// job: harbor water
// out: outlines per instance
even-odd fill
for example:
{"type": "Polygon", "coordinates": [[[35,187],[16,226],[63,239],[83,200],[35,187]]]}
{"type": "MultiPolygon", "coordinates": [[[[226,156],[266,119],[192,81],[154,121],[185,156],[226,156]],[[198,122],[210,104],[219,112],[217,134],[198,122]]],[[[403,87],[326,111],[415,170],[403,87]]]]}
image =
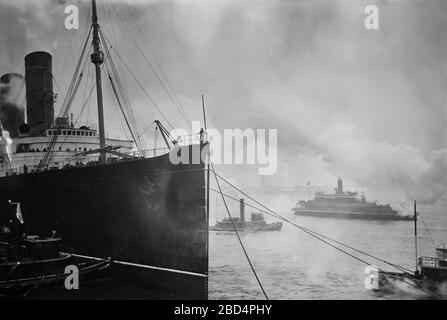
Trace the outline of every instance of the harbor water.
{"type": "MultiPolygon", "coordinates": [[[[285,223],[280,232],[240,232],[241,239],[265,290],[270,299],[425,299],[432,298],[425,293],[405,284],[397,287],[396,291],[380,294],[366,289],[364,284],[366,275],[365,270],[366,265],[340,252],[290,225],[285,223]]],[[[383,259],[412,270],[415,270],[414,225],[413,221],[379,221],[351,220],[296,216],[289,212],[282,212],[281,215],[300,225],[383,259]]],[[[211,232],[210,237],[210,264],[209,299],[264,299],[263,295],[249,266],[235,234],[231,232],[211,232]]],[[[422,216],[418,223],[418,256],[434,256],[434,247],[447,240],[447,207],[419,206],[418,211],[422,216]]],[[[384,270],[391,271],[399,271],[390,266],[359,254],[362,259],[384,270]]]]}
{"type": "MultiPolygon", "coordinates": [[[[316,239],[287,223],[283,223],[282,230],[261,232],[254,231],[238,233],[269,299],[430,299],[434,297],[402,283],[394,292],[376,293],[366,289],[364,284],[366,276],[365,269],[366,265],[316,239]]],[[[338,219],[296,216],[290,211],[282,211],[281,215],[295,223],[395,264],[414,270],[415,266],[414,235],[414,223],[410,221],[374,221],[338,219]]],[[[209,299],[265,299],[250,267],[234,232],[216,232],[209,234],[209,299]]],[[[51,289],[32,292],[26,297],[32,299],[169,299],[176,298],[130,283],[116,283],[112,279],[80,284],[80,290],[51,289]]],[[[442,244],[447,238],[447,207],[425,207],[421,205],[417,207],[420,214],[418,224],[418,256],[434,256],[434,246],[442,244]]],[[[354,254],[384,270],[391,271],[399,271],[390,266],[365,256],[354,254]]],[[[212,225],[216,219],[212,210],[210,221],[212,225]]],[[[266,222],[277,221],[265,214],[266,222]]],[[[237,208],[230,206],[232,214],[237,215],[237,208]]],[[[219,206],[217,211],[223,216],[224,209],[219,206]]]]}

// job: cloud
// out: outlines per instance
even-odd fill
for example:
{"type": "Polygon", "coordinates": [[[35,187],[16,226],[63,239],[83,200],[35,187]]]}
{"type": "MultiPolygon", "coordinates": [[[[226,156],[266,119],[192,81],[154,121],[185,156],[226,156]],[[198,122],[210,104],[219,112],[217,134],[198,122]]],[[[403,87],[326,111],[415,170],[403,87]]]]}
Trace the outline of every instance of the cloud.
{"type": "MultiPolygon", "coordinates": [[[[218,128],[278,128],[279,161],[277,174],[268,180],[277,185],[302,185],[308,180],[327,185],[338,175],[366,190],[374,199],[394,203],[414,199],[431,202],[445,196],[446,184],[445,175],[446,107],[447,65],[446,2],[440,0],[423,3],[419,1],[332,1],[328,0],[276,1],[204,1],[98,1],[101,26],[127,60],[137,76],[175,127],[186,127],[173,104],[133,42],[129,31],[147,54],[149,44],[178,98],[193,121],[201,118],[200,94],[205,94],[209,127],[218,128]],[[368,31],[363,27],[364,6],[375,3],[380,9],[380,30],[368,31]],[[124,19],[126,26],[121,23],[115,11],[124,19]]],[[[74,34],[61,29],[64,1],[1,1],[0,27],[3,32],[0,49],[0,71],[23,73],[23,56],[32,49],[48,50],[54,54],[54,72],[63,93],[68,84],[88,23],[88,2],[80,2],[82,29],[74,34]]],[[[140,128],[145,128],[153,119],[162,118],[129,75],[125,75],[140,128]]],[[[260,183],[249,167],[220,167],[228,175],[240,177],[240,184],[260,183]]],[[[111,131],[120,129],[119,118],[114,111],[105,114],[111,131]]],[[[82,100],[74,102],[73,112],[79,111],[82,100]]],[[[148,58],[159,73],[152,56],[148,54],[148,58]]],[[[114,105],[113,99],[106,98],[106,105],[114,105]]],[[[92,72],[84,78],[92,80],[92,72]]],[[[92,110],[90,120],[96,116],[92,110]]]]}

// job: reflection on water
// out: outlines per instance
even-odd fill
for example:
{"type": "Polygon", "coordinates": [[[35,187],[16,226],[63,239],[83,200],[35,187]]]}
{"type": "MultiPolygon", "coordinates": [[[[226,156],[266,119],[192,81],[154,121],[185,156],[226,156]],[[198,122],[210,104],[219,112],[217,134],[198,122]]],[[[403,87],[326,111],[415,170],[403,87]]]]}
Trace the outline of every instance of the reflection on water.
{"type": "MultiPolygon", "coordinates": [[[[426,294],[404,286],[397,293],[379,294],[366,290],[364,286],[364,264],[345,255],[289,225],[285,223],[281,232],[241,232],[240,235],[267,294],[272,299],[410,299],[427,298],[426,294]]],[[[283,216],[301,225],[359,249],[412,270],[415,268],[414,249],[414,226],[412,221],[381,222],[377,221],[347,220],[295,216],[290,212],[282,212],[283,216]]],[[[210,232],[210,262],[209,295],[210,299],[262,299],[263,295],[251,271],[234,233],[230,232],[210,232]]],[[[447,208],[420,207],[419,211],[422,215],[431,237],[437,245],[447,240],[447,208]]],[[[434,256],[434,246],[423,224],[419,222],[419,255],[434,256]]],[[[364,256],[361,258],[385,270],[398,271],[389,266],[364,256]]]]}
{"type": "MultiPolygon", "coordinates": [[[[413,288],[402,284],[399,291],[391,293],[374,293],[365,289],[365,265],[343,254],[284,222],[282,231],[264,232],[241,232],[240,235],[265,290],[270,299],[426,299],[431,297],[413,288]]],[[[385,222],[304,217],[295,216],[292,212],[282,212],[283,216],[303,226],[389,261],[413,270],[415,266],[414,251],[413,222],[408,221],[385,222]]],[[[230,232],[210,232],[209,299],[264,299],[262,293],[255,279],[234,233],[230,232]]],[[[81,290],[69,291],[62,289],[55,289],[33,292],[26,298],[35,299],[176,299],[173,296],[152,291],[148,288],[108,280],[81,285],[81,290]]],[[[423,216],[431,237],[437,245],[447,240],[447,208],[425,208],[420,206],[419,211],[423,216]]],[[[423,224],[419,222],[419,255],[432,256],[435,248],[423,224]]],[[[367,257],[361,258],[373,262],[381,269],[395,271],[391,267],[367,257]]]]}

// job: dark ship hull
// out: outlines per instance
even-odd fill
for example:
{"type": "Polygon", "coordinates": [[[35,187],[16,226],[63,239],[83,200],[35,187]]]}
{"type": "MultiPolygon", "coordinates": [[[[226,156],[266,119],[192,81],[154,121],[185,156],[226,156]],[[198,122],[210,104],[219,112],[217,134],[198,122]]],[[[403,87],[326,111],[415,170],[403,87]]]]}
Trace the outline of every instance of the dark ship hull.
{"type": "Polygon", "coordinates": [[[262,213],[251,213],[251,220],[247,221],[245,219],[245,206],[244,199],[240,199],[240,217],[232,217],[223,219],[222,221],[218,221],[215,226],[210,227],[210,231],[228,231],[232,232],[237,231],[280,231],[282,227],[282,222],[278,222],[266,223],[262,213]]]}
{"type": "Polygon", "coordinates": [[[210,231],[225,231],[234,232],[235,227],[237,231],[280,231],[282,227],[282,223],[278,222],[271,223],[262,225],[251,225],[249,222],[242,225],[240,224],[235,224],[233,228],[233,224],[229,223],[225,223],[219,222],[219,223],[212,227],[210,227],[210,231]]]}
{"type": "Polygon", "coordinates": [[[329,218],[353,219],[374,220],[399,221],[404,221],[413,220],[412,216],[403,216],[396,214],[386,214],[374,212],[363,211],[355,211],[351,212],[347,211],[325,210],[319,209],[308,209],[294,208],[293,210],[296,215],[305,216],[309,216],[329,218]]]}
{"type": "Polygon", "coordinates": [[[6,224],[12,209],[7,200],[21,201],[25,225],[25,231],[29,234],[47,235],[53,230],[64,237],[63,250],[69,253],[98,258],[110,257],[114,261],[112,268],[114,277],[124,277],[127,281],[132,278],[149,289],[174,293],[173,298],[207,299],[208,269],[208,221],[206,210],[204,164],[173,165],[169,160],[169,155],[165,155],[153,158],[134,159],[103,165],[64,169],[10,176],[0,178],[0,225],[6,224]]]}

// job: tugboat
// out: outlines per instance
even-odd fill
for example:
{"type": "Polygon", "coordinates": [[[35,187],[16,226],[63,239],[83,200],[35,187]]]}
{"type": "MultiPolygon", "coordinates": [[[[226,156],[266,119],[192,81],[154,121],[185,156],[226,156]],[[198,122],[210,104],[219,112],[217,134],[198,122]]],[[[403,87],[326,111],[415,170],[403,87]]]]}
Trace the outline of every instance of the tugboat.
{"type": "Polygon", "coordinates": [[[418,258],[417,250],[418,246],[417,239],[417,219],[416,200],[414,203],[414,224],[416,268],[414,274],[406,272],[402,273],[382,271],[379,272],[379,285],[378,290],[382,291],[393,290],[393,280],[399,280],[411,285],[412,286],[421,289],[427,293],[431,294],[435,297],[445,299],[447,298],[446,290],[442,290],[447,284],[447,249],[445,243],[435,248],[435,257],[427,257],[423,256],[418,258]]]}
{"type": "Polygon", "coordinates": [[[62,285],[67,277],[72,273],[65,268],[68,266],[77,266],[81,279],[92,278],[91,276],[106,275],[106,271],[110,266],[110,259],[94,260],[85,259],[82,261],[71,254],[60,252],[62,238],[56,236],[55,230],[50,237],[42,237],[35,235],[25,235],[24,230],[24,220],[21,211],[20,202],[10,202],[11,205],[16,205],[16,215],[12,217],[8,226],[2,226],[0,230],[0,297],[25,296],[33,290],[43,287],[54,287],[62,285]]]}
{"type": "Polygon", "coordinates": [[[282,222],[278,222],[266,223],[266,222],[262,213],[251,213],[251,220],[246,222],[245,217],[245,206],[244,199],[240,199],[240,217],[224,218],[222,221],[218,221],[215,226],[209,228],[212,231],[234,231],[235,228],[238,231],[280,231],[282,227],[282,222]]]}
{"type": "Polygon", "coordinates": [[[418,261],[419,273],[419,278],[427,284],[431,288],[439,288],[439,285],[443,283],[447,283],[447,250],[445,243],[435,248],[435,257],[419,257],[418,261]]]}
{"type": "Polygon", "coordinates": [[[383,205],[372,202],[368,202],[363,195],[359,197],[357,192],[344,192],[342,179],[338,177],[338,185],[334,194],[326,194],[321,191],[316,191],[314,199],[306,201],[302,200],[298,202],[296,206],[292,210],[296,215],[322,217],[353,219],[380,220],[412,220],[412,216],[406,216],[400,215],[397,211],[393,210],[389,204],[383,205]]]}

